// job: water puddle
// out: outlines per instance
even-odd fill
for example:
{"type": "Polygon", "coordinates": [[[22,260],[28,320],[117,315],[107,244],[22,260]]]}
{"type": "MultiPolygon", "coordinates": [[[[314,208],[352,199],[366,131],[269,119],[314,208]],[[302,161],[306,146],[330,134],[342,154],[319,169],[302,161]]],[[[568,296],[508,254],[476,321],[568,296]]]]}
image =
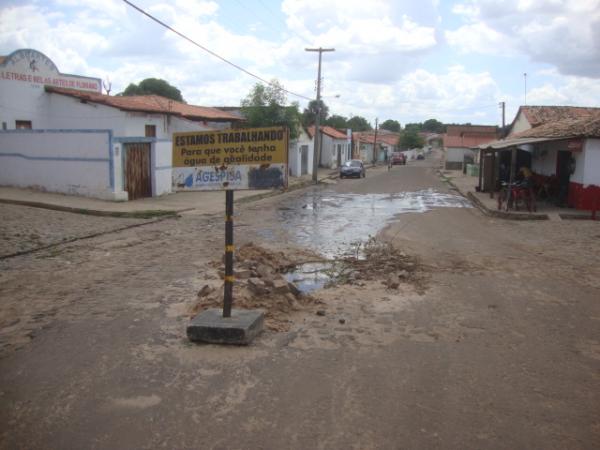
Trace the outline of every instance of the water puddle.
{"type": "Polygon", "coordinates": [[[435,208],[466,208],[472,206],[465,198],[457,195],[438,192],[432,189],[391,194],[343,194],[315,189],[295,198],[290,199],[278,211],[279,221],[291,239],[296,243],[313,249],[325,257],[331,259],[354,252],[357,246],[357,240],[366,240],[369,236],[374,235],[384,226],[386,222],[406,213],[423,213],[435,208]]]}
{"type": "Polygon", "coordinates": [[[283,274],[287,281],[295,284],[301,292],[308,293],[325,287],[329,284],[334,282],[337,276],[334,262],[308,262],[310,263],[299,264],[289,271],[283,274]]]}

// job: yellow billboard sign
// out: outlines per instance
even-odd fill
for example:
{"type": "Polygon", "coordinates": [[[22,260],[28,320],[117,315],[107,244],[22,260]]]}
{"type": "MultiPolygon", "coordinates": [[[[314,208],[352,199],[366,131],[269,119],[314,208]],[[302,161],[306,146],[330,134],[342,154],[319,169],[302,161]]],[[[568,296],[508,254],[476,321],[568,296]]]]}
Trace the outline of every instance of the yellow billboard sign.
{"type": "Polygon", "coordinates": [[[287,129],[280,127],[174,133],[172,152],[173,182],[175,189],[180,190],[256,189],[267,189],[287,186],[288,140],[287,129]]]}

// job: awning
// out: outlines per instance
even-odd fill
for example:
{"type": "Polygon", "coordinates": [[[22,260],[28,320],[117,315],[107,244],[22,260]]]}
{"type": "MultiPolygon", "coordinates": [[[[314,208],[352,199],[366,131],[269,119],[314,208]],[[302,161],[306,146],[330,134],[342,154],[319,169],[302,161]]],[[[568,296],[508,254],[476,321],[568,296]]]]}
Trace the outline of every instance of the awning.
{"type": "Polygon", "coordinates": [[[500,150],[505,149],[511,147],[518,147],[521,145],[531,144],[550,141],[559,140],[563,140],[566,138],[558,138],[554,137],[552,138],[517,138],[501,140],[491,142],[484,144],[479,145],[479,148],[485,151],[500,150]]]}

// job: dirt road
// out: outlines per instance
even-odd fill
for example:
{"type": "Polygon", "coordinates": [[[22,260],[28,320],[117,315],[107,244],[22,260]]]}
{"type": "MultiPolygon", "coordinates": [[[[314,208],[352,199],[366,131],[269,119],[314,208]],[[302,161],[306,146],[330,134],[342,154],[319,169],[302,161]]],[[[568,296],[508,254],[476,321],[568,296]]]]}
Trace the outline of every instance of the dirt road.
{"type": "Polygon", "coordinates": [[[347,249],[376,232],[418,263],[413,274],[391,290],[384,275],[377,274],[314,292],[314,303],[303,304],[286,313],[287,331],[268,330],[248,348],[193,345],[184,339],[189,309],[202,285],[220,283],[217,273],[222,251],[223,217],[187,213],[180,217],[0,261],[0,448],[274,448],[375,449],[420,448],[595,448],[600,440],[600,224],[586,221],[516,223],[490,218],[454,199],[427,163],[369,172],[365,180],[345,180],[313,190],[296,192],[236,207],[236,244],[251,243],[293,259],[324,250],[347,249]],[[321,233],[331,237],[326,241],[314,241],[321,233]]]}

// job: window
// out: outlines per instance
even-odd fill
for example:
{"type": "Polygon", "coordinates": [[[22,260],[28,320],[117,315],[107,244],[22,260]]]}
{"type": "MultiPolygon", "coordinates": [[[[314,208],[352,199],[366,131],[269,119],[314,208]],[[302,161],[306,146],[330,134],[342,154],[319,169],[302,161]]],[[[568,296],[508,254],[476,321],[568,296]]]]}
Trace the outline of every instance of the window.
{"type": "Polygon", "coordinates": [[[145,137],[156,137],[156,125],[145,125],[145,137]]]}
{"type": "Polygon", "coordinates": [[[15,128],[18,129],[32,129],[32,122],[27,120],[16,120],[15,123],[15,128]]]}

